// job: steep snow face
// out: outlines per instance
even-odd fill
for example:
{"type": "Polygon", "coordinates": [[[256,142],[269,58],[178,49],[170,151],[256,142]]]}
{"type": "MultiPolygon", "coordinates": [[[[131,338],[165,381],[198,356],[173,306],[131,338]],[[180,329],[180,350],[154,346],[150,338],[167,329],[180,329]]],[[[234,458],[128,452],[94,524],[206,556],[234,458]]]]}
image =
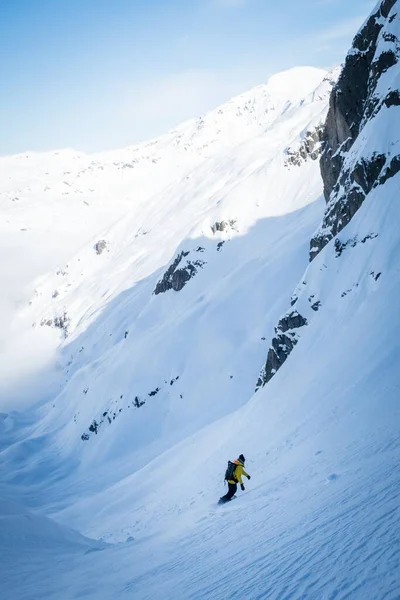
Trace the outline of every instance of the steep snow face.
{"type": "MultiPolygon", "coordinates": [[[[398,432],[400,379],[398,372],[400,328],[398,301],[400,292],[398,210],[399,172],[374,184],[359,208],[336,237],[327,243],[309,265],[292,297],[292,308],[280,319],[272,351],[277,355],[291,344],[293,351],[283,368],[245,406],[186,439],[116,485],[59,513],[59,518],[73,522],[79,512],[78,525],[92,534],[107,534],[118,541],[134,536],[140,555],[135,565],[135,575],[126,579],[124,588],[142,598],[290,598],[395,598],[399,596],[399,570],[400,482],[397,468],[400,449],[398,432]],[[232,457],[242,452],[248,457],[248,470],[252,476],[245,493],[228,506],[215,507],[216,489],[222,489],[223,467],[221,456],[232,457]],[[95,505],[102,518],[86,518],[95,505]]],[[[376,152],[389,158],[399,136],[397,106],[387,114],[386,128],[379,119],[371,120],[343,158],[341,177],[349,166],[376,152]]],[[[393,28],[399,19],[395,11],[387,15],[393,28]]],[[[397,93],[392,78],[386,80],[391,92],[397,93]]],[[[302,165],[300,145],[297,160],[302,165]]],[[[382,88],[384,98],[390,90],[382,88]]]]}
{"type": "MultiPolygon", "coordinates": [[[[30,553],[36,549],[51,551],[56,549],[69,550],[83,549],[85,550],[106,547],[105,545],[89,539],[45,517],[36,514],[11,502],[0,500],[0,550],[2,551],[6,548],[15,555],[21,552],[21,545],[30,553]]],[[[2,561],[6,558],[2,555],[2,561]]]]}
{"type": "MultiPolygon", "coordinates": [[[[82,308],[72,309],[70,292],[66,300],[65,293],[83,282],[87,289],[81,291],[90,297],[90,312],[82,294],[79,301],[94,317],[106,303],[121,291],[151,275],[170,261],[184,239],[211,235],[210,227],[217,221],[232,220],[240,221],[237,236],[265,216],[283,214],[315,199],[316,169],[310,168],[310,194],[306,193],[301,182],[297,196],[286,194],[282,176],[275,192],[271,183],[278,178],[273,169],[278,168],[284,145],[297,143],[303,127],[312,127],[324,118],[330,83],[317,87],[323,92],[315,98],[306,98],[299,113],[296,108],[302,98],[313,92],[325,75],[320,69],[300,68],[286,72],[268,83],[244,94],[202,117],[187,123],[166,135],[136,147],[90,156],[71,150],[42,154],[26,154],[0,159],[0,249],[9,258],[0,265],[0,275],[2,282],[0,351],[5,357],[0,366],[1,400],[3,406],[14,406],[21,401],[54,396],[58,383],[64,379],[55,361],[54,352],[59,340],[52,327],[39,327],[42,321],[48,322],[55,317],[61,326],[65,308],[72,320],[70,332],[82,316],[82,308]],[[100,257],[93,248],[101,240],[107,241],[107,249],[100,257]],[[45,286],[52,288],[45,295],[58,297],[48,305],[43,300],[45,286]],[[42,285],[40,281],[49,271],[59,273],[42,285]],[[30,301],[40,309],[34,312],[24,309],[30,301]],[[49,365],[53,365],[51,379],[43,374],[49,365]]],[[[81,321],[83,329],[88,323],[87,316],[81,321]]],[[[221,232],[213,238],[222,243],[221,232]]],[[[296,179],[294,172],[289,178],[296,179]]]]}
{"type": "Polygon", "coordinates": [[[44,597],[54,589],[54,582],[57,578],[53,573],[70,562],[72,558],[79,557],[81,561],[92,552],[107,548],[106,544],[86,538],[78,533],[47,518],[33,513],[13,503],[0,499],[0,589],[2,598],[10,598],[17,594],[16,598],[44,597]],[[42,582],[39,589],[32,580],[36,577],[42,578],[42,582]],[[53,576],[47,571],[49,564],[52,564],[53,576]]]}
{"type": "MultiPolygon", "coordinates": [[[[318,170],[319,140],[313,152],[303,152],[298,165],[288,161],[324,120],[333,77],[315,69],[296,69],[206,115],[196,126],[191,123],[143,147],[100,156],[92,160],[68,152],[50,161],[78,161],[78,169],[63,174],[75,192],[70,200],[79,204],[79,190],[93,190],[93,199],[79,210],[88,210],[98,225],[114,210],[114,224],[99,230],[89,243],[50,274],[37,281],[29,304],[20,309],[15,320],[35,340],[50,334],[63,343],[57,356],[58,381],[40,397],[51,397],[51,402],[42,408],[35,433],[39,441],[33,452],[7,450],[23,457],[24,473],[40,473],[36,455],[45,456],[49,469],[56,456],[61,456],[67,473],[74,463],[97,469],[106,460],[122,462],[122,474],[129,473],[178,440],[243,404],[252,392],[263,353],[264,341],[283,306],[287,292],[301,273],[305,245],[320,216],[321,183],[318,170]],[[289,81],[298,81],[299,90],[289,86],[289,81]]],[[[46,380],[53,367],[44,365],[40,377],[46,380]]],[[[21,210],[11,206],[9,216],[17,220],[21,210]]],[[[12,157],[10,163],[29,162],[29,157],[12,157]]],[[[121,475],[115,466],[109,477],[115,479],[121,475]]],[[[85,236],[95,228],[92,222],[83,231],[85,236]]],[[[45,234],[41,222],[34,235],[45,234]]],[[[53,174],[51,187],[61,185],[53,174]]],[[[19,200],[28,210],[30,199],[19,200]]],[[[108,484],[102,477],[98,487],[108,484]]]]}
{"type": "MultiPolygon", "coordinates": [[[[1,274],[11,292],[2,342],[2,403],[9,406],[23,393],[43,406],[21,414],[6,411],[0,415],[1,495],[15,497],[84,530],[112,539],[125,538],[126,524],[118,535],[109,517],[102,522],[99,505],[104,494],[114,494],[114,485],[140,470],[162,451],[209,423],[244,404],[252,392],[266,337],[301,271],[310,234],[321,216],[321,188],[317,160],[321,148],[318,130],[325,117],[333,76],[316,69],[298,69],[272,78],[270,82],[146,145],[92,157],[69,150],[41,155],[21,155],[1,160],[2,249],[18,259],[18,279],[13,267],[1,274]],[[93,524],[76,499],[93,497],[93,524]],[[32,349],[44,359],[32,367],[32,349]]],[[[83,557],[86,545],[40,517],[23,514],[11,519],[5,502],[0,508],[10,536],[0,539],[3,549],[11,540],[18,553],[24,521],[32,521],[25,548],[37,547],[36,573],[41,580],[39,593],[50,593],[46,565],[57,574],[57,594],[68,593],[70,581],[61,582],[60,565],[66,565],[76,574],[83,557]]],[[[7,591],[19,589],[23,598],[37,593],[34,582],[29,590],[15,581],[15,565],[20,572],[30,571],[30,555],[22,552],[3,561],[2,581],[7,591]]],[[[122,494],[130,501],[130,490],[122,494]]]]}

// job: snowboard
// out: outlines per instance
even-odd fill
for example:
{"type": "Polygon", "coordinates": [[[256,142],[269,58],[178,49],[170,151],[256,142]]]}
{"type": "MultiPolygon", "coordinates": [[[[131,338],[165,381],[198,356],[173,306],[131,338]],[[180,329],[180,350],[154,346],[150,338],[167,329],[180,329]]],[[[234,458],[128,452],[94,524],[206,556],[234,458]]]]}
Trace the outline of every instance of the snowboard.
{"type": "Polygon", "coordinates": [[[230,504],[228,503],[234,499],[238,498],[237,497],[235,494],[231,499],[231,500],[225,501],[221,499],[223,498],[220,498],[217,504],[219,505],[230,504]]]}

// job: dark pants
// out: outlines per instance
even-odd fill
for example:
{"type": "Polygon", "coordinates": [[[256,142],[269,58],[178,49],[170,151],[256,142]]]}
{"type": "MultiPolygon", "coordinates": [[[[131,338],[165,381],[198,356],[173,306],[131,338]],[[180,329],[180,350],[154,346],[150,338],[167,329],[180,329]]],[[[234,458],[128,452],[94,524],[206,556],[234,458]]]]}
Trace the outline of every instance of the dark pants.
{"type": "Polygon", "coordinates": [[[222,497],[221,500],[225,502],[230,501],[235,494],[237,490],[237,484],[228,482],[228,490],[227,494],[222,497]]]}

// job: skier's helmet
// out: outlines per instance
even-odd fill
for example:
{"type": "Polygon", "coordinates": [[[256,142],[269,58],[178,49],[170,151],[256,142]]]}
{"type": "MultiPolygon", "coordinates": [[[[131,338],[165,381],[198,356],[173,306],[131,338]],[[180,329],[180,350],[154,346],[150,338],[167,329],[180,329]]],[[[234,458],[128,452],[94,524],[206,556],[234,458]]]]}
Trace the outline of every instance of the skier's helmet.
{"type": "Polygon", "coordinates": [[[239,460],[243,463],[245,462],[245,458],[243,454],[242,454],[240,455],[239,456],[239,460]]]}

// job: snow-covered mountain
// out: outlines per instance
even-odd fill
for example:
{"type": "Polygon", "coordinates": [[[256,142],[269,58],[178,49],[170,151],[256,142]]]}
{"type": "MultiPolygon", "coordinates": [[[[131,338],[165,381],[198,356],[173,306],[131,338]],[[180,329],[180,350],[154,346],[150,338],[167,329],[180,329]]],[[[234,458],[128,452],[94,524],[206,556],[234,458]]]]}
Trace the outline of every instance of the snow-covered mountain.
{"type": "Polygon", "coordinates": [[[38,548],[34,560],[28,551],[7,555],[7,536],[0,536],[0,589],[11,598],[212,598],[395,598],[399,596],[399,387],[399,236],[397,228],[399,180],[399,1],[383,0],[362,27],[340,73],[300,67],[273,77],[268,82],[149,144],[91,157],[73,151],[2,158],[1,245],[14,259],[3,273],[10,283],[4,311],[2,413],[0,423],[1,515],[14,546],[38,548]],[[226,461],[242,452],[252,477],[244,494],[229,505],[217,508],[226,461]],[[10,409],[22,395],[29,406],[23,412],[10,409]],[[25,573],[30,585],[17,581],[15,572],[25,573]],[[46,533],[41,543],[36,541],[41,522],[46,533]],[[28,508],[10,509],[10,500],[28,508]],[[24,519],[34,520],[25,532],[24,519]]]}
{"type": "MultiPolygon", "coordinates": [[[[87,310],[87,295],[93,298],[92,313],[101,310],[106,301],[164,267],[186,239],[205,236],[220,242],[229,234],[218,232],[213,236],[210,226],[225,219],[238,221],[238,235],[264,216],[285,214],[289,202],[295,208],[315,199],[312,181],[308,198],[300,190],[288,197],[283,180],[276,192],[269,191],[274,170],[283,157],[284,147],[300,143],[301,132],[308,127],[312,131],[323,118],[331,82],[322,80],[325,73],[319,69],[301,68],[272,77],[268,83],[237,98],[200,119],[186,123],[175,131],[147,144],[103,155],[89,156],[71,151],[21,155],[0,159],[1,245],[9,259],[0,272],[6,294],[2,302],[2,311],[0,348],[10,357],[1,368],[2,381],[21,381],[21,366],[25,367],[29,379],[53,359],[53,351],[59,340],[50,331],[32,332],[30,326],[64,315],[64,308],[75,322],[70,324],[70,332],[83,315],[82,308],[72,308],[74,302],[82,302],[87,310]],[[100,256],[94,249],[96,243],[105,241],[108,249],[100,256]],[[15,304],[22,308],[30,303],[39,310],[14,311],[15,304]],[[295,110],[303,97],[305,102],[300,111],[295,110]],[[82,287],[96,285],[95,293],[82,287]],[[248,202],[242,203],[242,193],[248,197],[248,202]],[[47,277],[49,270],[59,275],[47,277]]],[[[21,397],[21,387],[7,386],[2,395],[5,402],[11,397],[11,405],[21,397]]],[[[296,169],[289,177],[295,182],[298,174],[296,169]]],[[[84,329],[88,323],[87,316],[82,323],[84,329]]],[[[314,164],[314,183],[318,169],[314,164]]],[[[47,393],[40,385],[40,395],[47,393]]]]}
{"type": "MultiPolygon", "coordinates": [[[[35,340],[51,336],[57,346],[65,338],[56,358],[60,377],[59,393],[52,389],[45,429],[62,426],[67,444],[80,460],[93,455],[98,462],[99,447],[120,456],[120,438],[126,439],[126,428],[134,434],[127,450],[141,450],[153,442],[158,429],[179,438],[246,402],[252,392],[264,349],[262,341],[284,304],[288,283],[293,286],[304,264],[298,244],[307,240],[319,217],[315,203],[322,191],[317,161],[321,130],[335,73],[328,76],[322,70],[301,68],[272,77],[268,83],[228,103],[203,118],[145,146],[90,160],[61,152],[61,161],[68,160],[66,180],[60,183],[60,170],[48,171],[49,185],[39,193],[49,196],[42,208],[46,218],[41,219],[40,205],[31,186],[7,206],[8,227],[16,229],[22,212],[27,230],[13,235],[32,237],[26,243],[27,256],[50,228],[62,247],[53,249],[51,260],[69,250],[71,255],[51,272],[36,279],[32,295],[15,316],[15,326],[35,340]],[[255,312],[254,293],[262,279],[274,283],[263,286],[258,298],[258,313],[249,319],[243,301],[255,312]],[[220,358],[211,356],[205,349],[213,339],[220,348],[220,358]],[[55,201],[52,194],[59,187],[73,190],[55,201]],[[93,199],[85,200],[85,190],[92,190],[93,199]],[[52,203],[61,211],[52,215],[52,203]],[[108,227],[103,226],[103,219],[112,220],[108,227]],[[81,222],[82,211],[91,211],[81,222]],[[83,449],[78,441],[89,441],[83,449]],[[81,229],[75,232],[75,221],[81,229]]],[[[37,173],[38,158],[5,158],[6,164],[32,166],[37,173]]]]}

